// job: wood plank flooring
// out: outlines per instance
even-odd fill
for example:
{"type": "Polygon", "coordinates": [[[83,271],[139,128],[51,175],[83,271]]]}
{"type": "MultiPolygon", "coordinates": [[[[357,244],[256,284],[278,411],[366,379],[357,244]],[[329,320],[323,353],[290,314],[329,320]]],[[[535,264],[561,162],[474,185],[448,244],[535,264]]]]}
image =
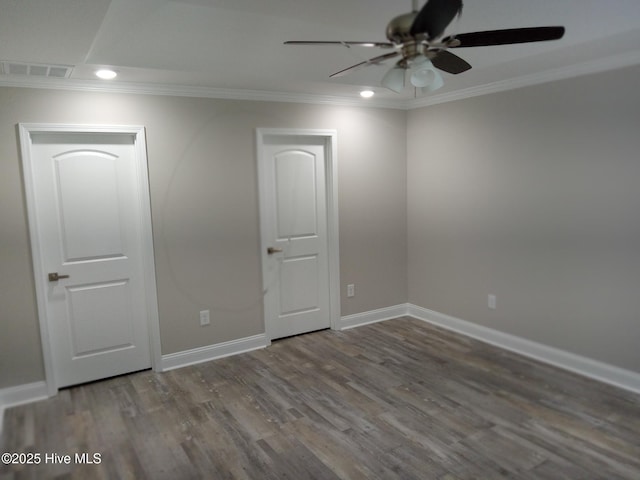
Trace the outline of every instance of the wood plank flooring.
{"type": "Polygon", "coordinates": [[[570,374],[406,317],[342,332],[324,331],[277,341],[269,348],[160,374],[144,372],[63,390],[56,398],[6,410],[1,451],[41,453],[42,463],[34,466],[0,466],[0,480],[29,479],[424,479],[449,480],[476,479],[640,479],[640,396],[570,374]],[[72,455],[71,465],[44,464],[44,454],[72,455]],[[73,457],[77,453],[100,454],[100,464],[78,464],[73,457]]]}

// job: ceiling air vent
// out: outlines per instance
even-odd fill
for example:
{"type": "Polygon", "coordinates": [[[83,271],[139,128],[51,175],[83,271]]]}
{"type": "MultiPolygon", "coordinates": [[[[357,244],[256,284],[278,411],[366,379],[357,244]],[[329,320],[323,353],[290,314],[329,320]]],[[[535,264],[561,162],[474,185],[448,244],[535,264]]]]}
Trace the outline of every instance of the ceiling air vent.
{"type": "Polygon", "coordinates": [[[60,78],[69,78],[73,68],[72,66],[64,65],[52,65],[2,61],[0,64],[0,73],[6,75],[13,75],[39,77],[60,78]]]}

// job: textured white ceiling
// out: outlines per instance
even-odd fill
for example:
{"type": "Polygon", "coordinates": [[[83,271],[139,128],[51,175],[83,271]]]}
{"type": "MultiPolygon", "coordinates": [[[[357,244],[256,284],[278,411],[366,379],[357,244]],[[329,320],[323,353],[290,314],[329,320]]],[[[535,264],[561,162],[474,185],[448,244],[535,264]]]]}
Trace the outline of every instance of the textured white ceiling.
{"type": "MultiPolygon", "coordinates": [[[[284,46],[284,40],[332,40],[385,41],[385,26],[393,16],[411,11],[411,0],[15,0],[0,0],[0,60],[74,65],[71,81],[99,82],[92,76],[96,66],[112,66],[120,73],[115,82],[183,86],[356,98],[362,87],[373,87],[379,99],[410,99],[414,93],[408,90],[400,95],[379,88],[380,79],[391,64],[366,68],[344,77],[329,79],[331,73],[379,54],[381,50],[361,47],[284,46]]],[[[454,51],[473,65],[474,69],[457,76],[445,74],[445,86],[435,94],[440,95],[567,67],[637,53],[640,42],[640,2],[636,0],[466,0],[462,16],[449,26],[446,34],[493,29],[563,24],[568,31],[561,41],[521,45],[458,49],[454,51]]]]}

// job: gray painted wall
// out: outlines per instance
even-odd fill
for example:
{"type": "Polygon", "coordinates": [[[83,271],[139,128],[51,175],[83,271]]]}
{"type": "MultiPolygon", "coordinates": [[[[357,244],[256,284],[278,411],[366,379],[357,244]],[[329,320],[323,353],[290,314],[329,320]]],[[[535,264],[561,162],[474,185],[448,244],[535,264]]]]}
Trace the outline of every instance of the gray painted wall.
{"type": "Polygon", "coordinates": [[[255,128],[321,128],[338,130],[341,304],[342,316],[402,303],[407,301],[406,220],[406,112],[393,110],[136,95],[104,94],[0,87],[0,327],[0,388],[38,381],[44,379],[16,124],[22,122],[105,124],[140,124],[146,126],[162,348],[163,355],[263,333],[255,136],[255,128]],[[198,323],[198,311],[210,307],[213,325],[202,329],[198,323]],[[356,283],[356,298],[346,299],[346,283],[356,283]]]}
{"type": "Polygon", "coordinates": [[[16,128],[18,122],[144,124],[147,128],[155,251],[163,354],[171,353],[262,333],[258,214],[254,130],[258,127],[334,128],[338,130],[342,316],[407,302],[618,366],[640,372],[640,167],[640,146],[640,66],[404,112],[392,110],[200,99],[0,88],[0,388],[42,380],[43,373],[16,128]],[[212,308],[212,327],[198,327],[198,310],[212,308]],[[348,283],[356,283],[357,297],[348,300],[344,294],[348,283]],[[497,310],[487,309],[487,294],[497,294],[497,310]]]}
{"type": "Polygon", "coordinates": [[[640,93],[640,67],[636,67],[434,106],[408,113],[408,147],[409,303],[625,368],[640,372],[640,93]],[[497,310],[487,308],[487,294],[497,295],[497,310]]]}

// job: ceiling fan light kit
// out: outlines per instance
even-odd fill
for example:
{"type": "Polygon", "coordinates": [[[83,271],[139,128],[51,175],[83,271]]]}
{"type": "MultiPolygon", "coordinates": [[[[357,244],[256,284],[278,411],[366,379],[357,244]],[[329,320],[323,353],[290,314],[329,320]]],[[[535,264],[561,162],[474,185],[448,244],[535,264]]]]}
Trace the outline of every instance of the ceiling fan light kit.
{"type": "Polygon", "coordinates": [[[381,81],[381,85],[397,93],[401,93],[406,85],[405,77],[409,74],[410,84],[422,93],[429,93],[441,87],[445,81],[437,70],[456,75],[469,70],[472,66],[460,57],[448,51],[448,49],[503,45],[558,40],[564,36],[565,28],[561,26],[531,27],[475,32],[450,35],[438,41],[452,20],[461,13],[463,5],[462,0],[428,0],[420,10],[416,9],[419,1],[413,0],[413,11],[396,17],[389,22],[386,31],[388,42],[328,41],[286,41],[285,45],[339,45],[347,47],[356,46],[390,49],[395,51],[374,57],[334,73],[331,77],[341,76],[361,68],[382,63],[389,59],[400,57],[396,64],[388,70],[381,81]]]}
{"type": "Polygon", "coordinates": [[[397,65],[388,70],[381,81],[381,85],[397,93],[401,93],[404,89],[406,85],[406,77],[409,76],[409,81],[412,86],[417,88],[420,93],[425,94],[434,91],[443,86],[444,82],[442,76],[436,69],[428,58],[424,57],[419,61],[415,61],[410,67],[408,64],[402,65],[397,65]]]}
{"type": "Polygon", "coordinates": [[[431,62],[427,60],[428,65],[424,65],[417,68],[410,74],[410,81],[413,86],[417,88],[420,88],[422,93],[428,93],[436,90],[443,86],[444,82],[442,76],[435,68],[431,62]]]}

